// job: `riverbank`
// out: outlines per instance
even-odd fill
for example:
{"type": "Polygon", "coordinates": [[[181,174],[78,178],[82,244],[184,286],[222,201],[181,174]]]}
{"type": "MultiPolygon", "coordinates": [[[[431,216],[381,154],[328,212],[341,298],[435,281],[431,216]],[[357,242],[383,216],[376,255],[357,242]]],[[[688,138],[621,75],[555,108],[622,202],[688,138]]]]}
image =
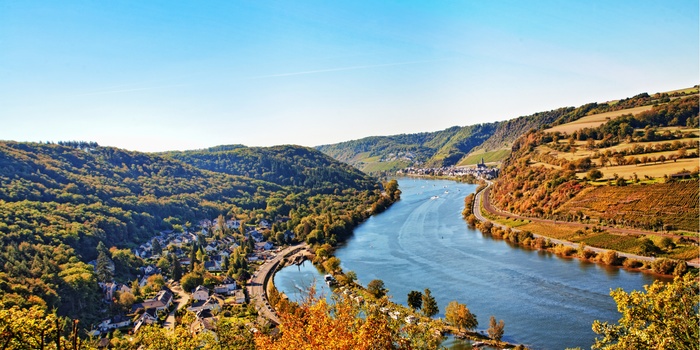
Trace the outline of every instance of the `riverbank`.
{"type": "Polygon", "coordinates": [[[265,261],[252,277],[247,286],[250,297],[254,302],[258,311],[259,315],[270,322],[274,325],[279,325],[280,321],[274,306],[269,303],[268,290],[269,281],[272,279],[280,264],[284,259],[308,248],[306,242],[301,244],[290,246],[277,253],[273,259],[265,261]]]}
{"type": "MultiPolygon", "coordinates": [[[[492,221],[484,216],[484,212],[493,215],[499,215],[498,211],[490,207],[488,200],[488,192],[492,183],[490,181],[487,186],[476,193],[472,207],[474,217],[482,223],[478,226],[482,232],[491,234],[497,238],[502,238],[518,245],[549,251],[557,255],[569,258],[577,258],[588,261],[635,271],[654,274],[665,277],[671,277],[675,274],[684,273],[688,266],[695,268],[700,266],[697,262],[677,261],[669,259],[644,256],[608,249],[582,245],[582,243],[576,243],[522,230],[492,221]],[[495,228],[499,230],[505,230],[505,235],[497,230],[493,235],[491,231],[495,228]],[[654,265],[667,265],[661,266],[655,272],[654,265]],[[684,263],[686,267],[679,266],[684,263]],[[515,239],[509,239],[512,235],[515,239]]],[[[558,222],[559,225],[566,225],[567,223],[558,222]]]]}

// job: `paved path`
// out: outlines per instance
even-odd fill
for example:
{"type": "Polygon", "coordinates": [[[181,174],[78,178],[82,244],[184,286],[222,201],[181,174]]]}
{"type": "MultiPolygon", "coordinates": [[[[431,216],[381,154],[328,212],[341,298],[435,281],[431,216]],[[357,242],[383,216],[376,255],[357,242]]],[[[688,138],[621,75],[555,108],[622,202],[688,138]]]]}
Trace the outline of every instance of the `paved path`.
{"type": "Polygon", "coordinates": [[[172,291],[177,294],[180,298],[177,303],[177,307],[170,312],[163,325],[164,328],[173,330],[175,327],[175,314],[176,310],[182,309],[188,302],[190,298],[189,294],[184,292],[179,285],[178,285],[171,288],[172,291]]]}
{"type": "MultiPolygon", "coordinates": [[[[492,182],[488,182],[487,187],[476,194],[473,209],[474,215],[480,221],[489,221],[482,215],[481,208],[481,204],[483,200],[483,209],[494,215],[540,222],[565,225],[576,227],[583,227],[590,226],[585,224],[566,222],[558,222],[550,220],[536,218],[524,217],[501,211],[492,206],[488,199],[489,192],[491,188],[492,182]]],[[[553,243],[578,248],[580,244],[572,242],[551,238],[538,234],[533,233],[533,237],[542,237],[548,239],[553,243]]],[[[645,261],[655,261],[654,257],[641,256],[617,251],[618,255],[628,258],[645,261]]],[[[606,230],[617,233],[626,233],[647,234],[646,231],[635,230],[631,229],[615,229],[606,227],[606,230]]],[[[608,250],[589,246],[586,248],[599,254],[608,250]]],[[[700,267],[700,263],[696,261],[692,261],[687,264],[696,267],[700,267]]],[[[492,222],[496,226],[505,228],[508,226],[492,222]]],[[[521,231],[517,229],[510,228],[514,231],[521,231]]]]}
{"type": "Polygon", "coordinates": [[[274,324],[278,325],[280,321],[276,313],[267,300],[266,289],[267,284],[274,274],[277,267],[284,258],[296,251],[308,248],[306,243],[300,244],[288,247],[281,251],[272,259],[265,261],[258,271],[254,275],[248,284],[247,288],[251,301],[255,303],[259,316],[265,318],[274,324]]]}

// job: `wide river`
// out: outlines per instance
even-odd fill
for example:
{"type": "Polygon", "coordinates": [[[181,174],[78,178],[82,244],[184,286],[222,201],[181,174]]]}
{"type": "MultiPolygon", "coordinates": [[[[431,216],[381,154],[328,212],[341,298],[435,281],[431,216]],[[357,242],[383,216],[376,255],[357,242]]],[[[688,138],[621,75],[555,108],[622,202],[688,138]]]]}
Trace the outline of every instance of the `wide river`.
{"type": "MultiPolygon", "coordinates": [[[[466,304],[478,318],[479,330],[487,330],[490,315],[505,321],[505,340],[515,343],[525,344],[535,349],[563,349],[567,347],[590,348],[596,335],[590,328],[594,320],[616,321],[620,318],[615,303],[609,295],[611,289],[640,290],[655,279],[650,275],[587,263],[574,259],[563,259],[548,253],[521,248],[500,240],[495,240],[474,229],[470,229],[461,217],[464,197],[475,190],[475,185],[464,184],[443,180],[427,180],[399,178],[402,199],[382,214],[372,217],[356,229],[353,236],[334,254],[341,260],[344,271],[354,270],[363,286],[373,279],[382,279],[394,301],[406,305],[407,293],[412,290],[430,289],[440,308],[439,317],[444,317],[444,308],[452,299],[466,304]]],[[[308,263],[303,267],[292,266],[285,268],[275,275],[275,286],[292,298],[316,279],[318,284],[322,284],[321,274],[308,263]]]]}

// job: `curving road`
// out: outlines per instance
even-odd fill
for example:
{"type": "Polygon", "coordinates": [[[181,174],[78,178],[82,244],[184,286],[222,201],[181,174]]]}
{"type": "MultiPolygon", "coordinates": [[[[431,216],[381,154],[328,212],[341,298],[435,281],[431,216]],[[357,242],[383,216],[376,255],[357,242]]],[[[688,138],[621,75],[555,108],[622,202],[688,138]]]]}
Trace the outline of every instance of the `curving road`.
{"type": "MultiPolygon", "coordinates": [[[[488,199],[488,195],[491,188],[492,182],[487,181],[487,187],[476,194],[473,207],[473,213],[478,220],[483,222],[489,220],[482,215],[481,206],[483,200],[483,209],[494,215],[503,216],[511,218],[528,220],[553,224],[557,224],[557,221],[535,218],[525,217],[501,211],[491,205],[488,199]]],[[[542,237],[548,239],[553,243],[578,248],[579,244],[567,241],[552,238],[542,235],[533,233],[533,237],[542,237]]],[[[649,234],[649,232],[631,229],[606,228],[608,231],[613,232],[631,234],[649,234]]],[[[618,255],[633,259],[647,261],[654,261],[656,258],[631,254],[617,251],[618,255]]],[[[590,226],[585,224],[565,222],[558,223],[575,227],[581,227],[590,226]]],[[[587,246],[587,249],[600,253],[608,250],[604,249],[587,246]]],[[[687,264],[695,267],[700,267],[700,263],[693,261],[687,264]]],[[[493,222],[494,225],[505,229],[507,226],[493,222]]],[[[511,227],[511,230],[519,232],[520,230],[511,227]]]]}
{"type": "Polygon", "coordinates": [[[173,286],[172,285],[170,289],[180,297],[176,303],[178,304],[177,307],[172,310],[167,317],[163,325],[164,328],[172,330],[175,328],[175,315],[176,311],[182,309],[189,301],[190,295],[182,290],[182,288],[178,285],[173,286]]]}
{"type": "Polygon", "coordinates": [[[266,290],[267,284],[274,274],[280,262],[286,257],[300,250],[308,248],[306,243],[300,244],[288,247],[276,254],[274,258],[266,261],[253,276],[247,286],[248,293],[251,301],[255,303],[259,316],[265,318],[275,325],[279,325],[280,321],[275,311],[269,303],[267,299],[266,290]]]}

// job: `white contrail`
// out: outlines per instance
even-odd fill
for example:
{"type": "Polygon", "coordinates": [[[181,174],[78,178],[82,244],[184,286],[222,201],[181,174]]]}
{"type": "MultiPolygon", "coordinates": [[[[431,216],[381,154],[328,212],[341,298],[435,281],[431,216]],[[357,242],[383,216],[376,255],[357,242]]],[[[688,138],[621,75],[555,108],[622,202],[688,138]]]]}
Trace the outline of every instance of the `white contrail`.
{"type": "Polygon", "coordinates": [[[247,78],[250,79],[258,79],[279,77],[283,77],[301,75],[324,73],[331,72],[352,70],[373,68],[382,67],[395,66],[416,64],[423,63],[429,63],[441,61],[444,61],[444,59],[438,60],[415,61],[405,62],[401,62],[382,64],[371,65],[355,66],[335,68],[307,71],[296,72],[276,74],[269,75],[265,75],[247,78]]]}

